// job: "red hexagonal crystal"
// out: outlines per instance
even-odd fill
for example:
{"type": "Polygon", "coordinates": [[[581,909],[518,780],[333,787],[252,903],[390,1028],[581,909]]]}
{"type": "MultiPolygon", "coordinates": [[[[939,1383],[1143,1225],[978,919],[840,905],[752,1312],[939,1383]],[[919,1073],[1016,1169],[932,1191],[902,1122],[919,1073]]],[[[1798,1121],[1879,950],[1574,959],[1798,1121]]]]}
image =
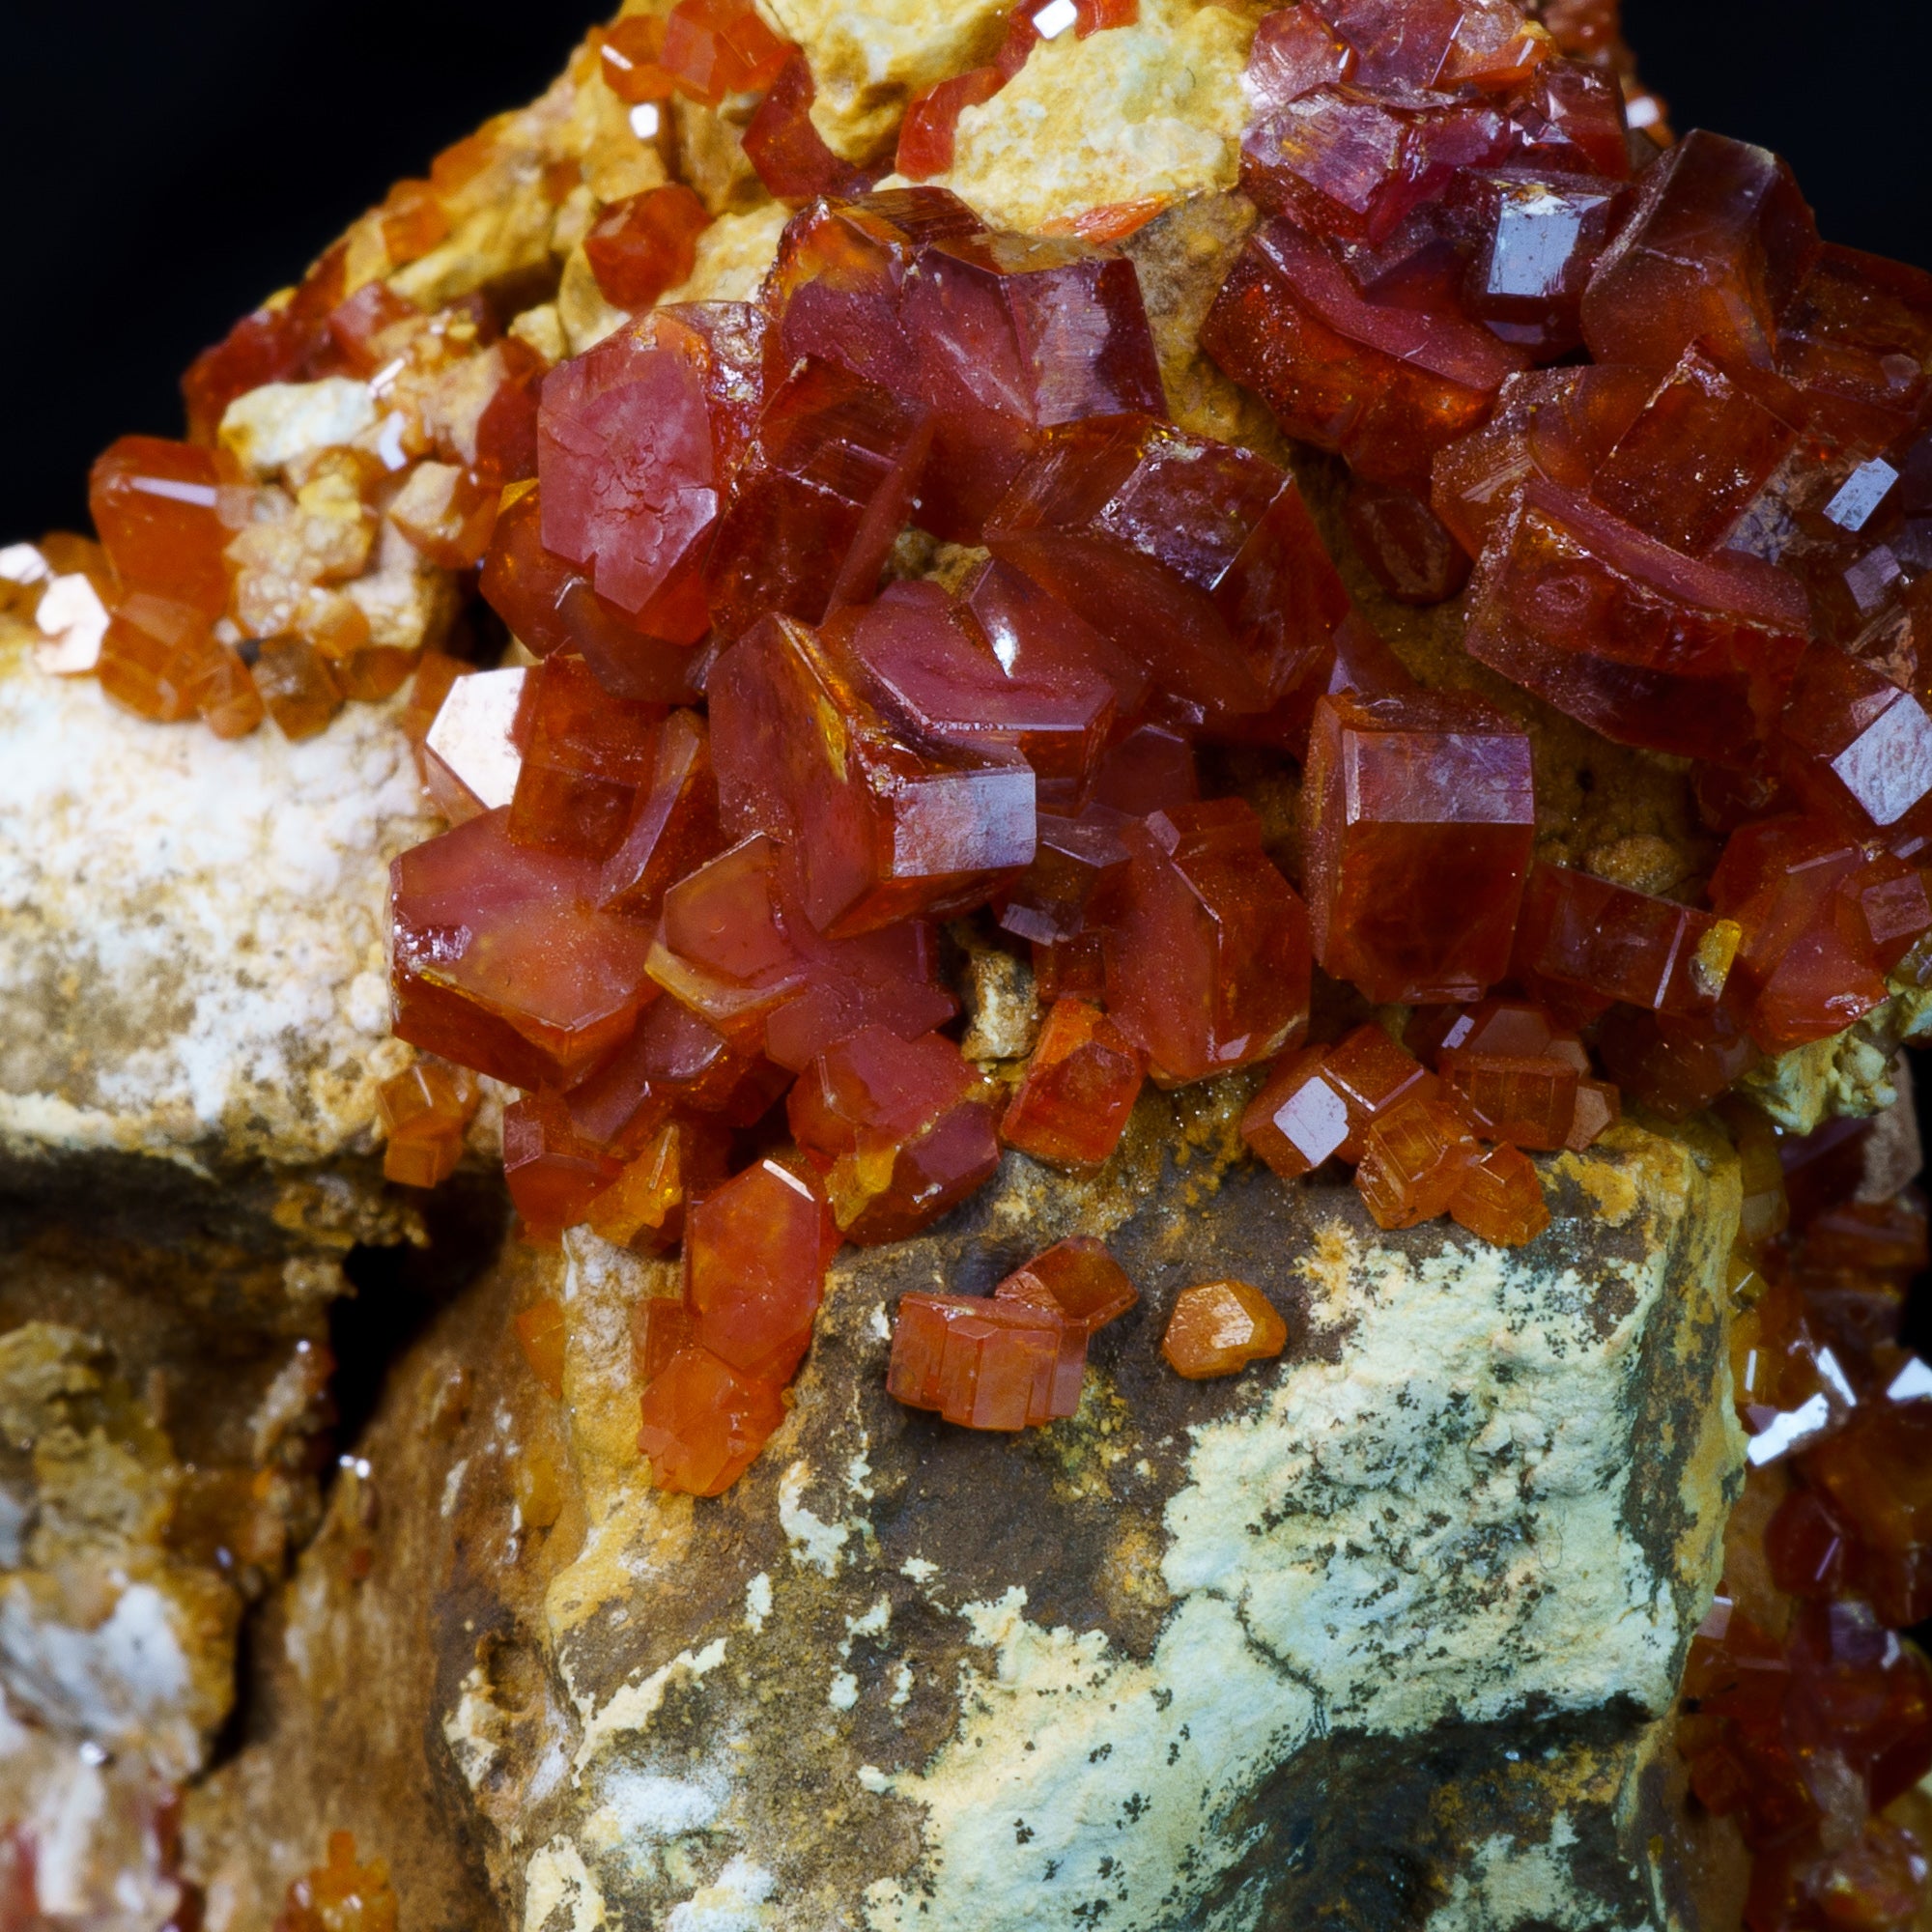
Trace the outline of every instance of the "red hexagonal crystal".
{"type": "Polygon", "coordinates": [[[1321,87],[1350,78],[1355,63],[1354,50],[1333,33],[1315,7],[1299,5],[1280,8],[1264,14],[1257,25],[1244,76],[1247,92],[1261,110],[1277,108],[1321,87]]]}
{"type": "Polygon", "coordinates": [[[1139,1295],[1126,1273],[1101,1241],[1086,1236],[1056,1243],[1003,1279],[994,1289],[995,1299],[1018,1302],[1059,1314],[1069,1327],[1076,1327],[1089,1336],[1134,1305],[1139,1295]]]}
{"type": "Polygon", "coordinates": [[[1539,359],[1550,359],[1576,347],[1580,337],[1580,301],[1591,271],[1621,216],[1628,195],[1622,185],[1591,176],[1512,166],[1465,174],[1457,185],[1457,194],[1479,211],[1481,233],[1463,286],[1463,301],[1472,317],[1525,332],[1511,339],[1533,341],[1539,359]]]}
{"type": "Polygon", "coordinates": [[[704,569],[712,621],[727,636],[741,635],[762,616],[776,612],[815,624],[836,604],[870,598],[886,556],[908,516],[930,439],[930,421],[922,407],[830,363],[806,357],[769,396],[751,445],[739,467],[704,569]]]}
{"type": "Polygon", "coordinates": [[[1410,1097],[1434,1097],[1439,1089],[1438,1079],[1378,1026],[1364,1025],[1334,1045],[1303,1048],[1280,1061],[1242,1116],[1239,1130],[1250,1149],[1286,1179],[1297,1179],[1332,1156],[1358,1162],[1368,1125],[1410,1097]]]}
{"type": "Polygon", "coordinates": [[[931,927],[910,921],[846,941],[822,938],[784,890],[775,842],[759,834],[741,842],[668,890],[648,967],[652,978],[728,1038],[798,1070],[828,1045],[867,1024],[878,1023],[906,1038],[916,1037],[951,1017],[956,1003],[937,983],[931,927]]]}
{"type": "Polygon", "coordinates": [[[1115,1023],[1097,1008],[1075,997],[1056,1000],[1000,1124],[1000,1136],[1008,1145],[1053,1164],[1093,1165],[1108,1159],[1120,1143],[1145,1077],[1143,1056],[1115,1023]]]}
{"type": "Polygon", "coordinates": [[[611,697],[582,659],[559,652],[529,671],[521,699],[518,724],[523,753],[508,820],[509,835],[516,841],[588,859],[606,859],[622,839],[639,794],[652,779],[664,708],[659,704],[611,697]]]}
{"type": "Polygon", "coordinates": [[[844,191],[863,181],[859,170],[829,147],[813,124],[810,111],[815,96],[814,82],[803,50],[793,49],[778,72],[742,136],[744,152],[766,189],[779,199],[795,202],[844,191]]]}
{"type": "Polygon", "coordinates": [[[1306,868],[1315,952],[1326,972],[1351,980],[1378,1003],[1470,998],[1504,976],[1533,838],[1534,805],[1528,737],[1489,705],[1463,694],[1420,693],[1369,699],[1325,696],[1317,706],[1308,768],[1306,868]]]}
{"type": "Polygon", "coordinates": [[[584,240],[583,248],[600,291],[611,305],[630,310],[649,308],[668,290],[689,278],[695,266],[696,238],[709,223],[712,216],[695,192],[673,182],[609,204],[584,240]]]}
{"type": "Polygon", "coordinates": [[[873,930],[910,916],[961,910],[985,899],[1005,870],[1026,865],[1035,851],[1034,774],[1017,755],[999,750],[916,744],[862,696],[812,631],[788,619],[772,617],[717,661],[709,680],[714,753],[722,806],[728,828],[768,830],[783,840],[788,878],[806,914],[819,930],[838,937],[873,930]]]}
{"type": "Polygon", "coordinates": [[[748,1468],[784,1419],[785,1407],[779,1388],[768,1381],[741,1373],[703,1347],[680,1349],[649,1382],[640,1399],[639,1452],[649,1460],[653,1483],[660,1489],[704,1496],[721,1494],[748,1468]]]}
{"type": "Polygon", "coordinates": [[[899,129],[894,171],[909,180],[921,183],[951,169],[953,160],[955,134],[959,116],[967,107],[982,104],[1003,87],[1007,77],[997,66],[986,66],[947,78],[918,93],[909,102],[899,129]]]}
{"type": "Polygon", "coordinates": [[[1520,969],[1617,1001],[1675,1013],[1709,1011],[1722,992],[1738,941],[1737,932],[1707,914],[1574,870],[1539,864],[1531,871],[1519,923],[1515,957],[1520,969]]]}
{"type": "Polygon", "coordinates": [[[639,787],[618,842],[605,863],[600,902],[607,910],[652,916],[668,887],[715,856],[722,847],[715,775],[710,756],[708,728],[701,713],[680,709],[669,714],[657,733],[650,775],[639,787]]]}
{"type": "Polygon", "coordinates": [[[1895,825],[1932,793],[1932,718],[1916,696],[1900,689],[1878,668],[1827,642],[1814,642],[1804,655],[1792,681],[1781,723],[1782,734],[1799,754],[1788,765],[1788,781],[1801,795],[1862,831],[1895,825]]]}
{"type": "Polygon", "coordinates": [[[1845,892],[1866,864],[1859,843],[1828,821],[1783,816],[1747,825],[1733,835],[1709,887],[1714,907],[1744,929],[1727,998],[1759,1046],[1772,1053],[1837,1033],[1882,1002],[1888,993],[1861,921],[1842,917],[1845,892]]]}
{"type": "Polygon", "coordinates": [[[1565,1147],[1571,1137],[1578,1085],[1577,1068],[1553,1058],[1462,1051],[1444,1056],[1444,1071],[1451,1091],[1466,1118],[1482,1136],[1525,1148],[1551,1150],[1565,1147]]]}
{"type": "MultiPolygon", "coordinates": [[[[1114,690],[1107,678],[1072,651],[1055,651],[1059,638],[1037,626],[1007,632],[1000,650],[964,605],[955,605],[935,583],[915,582],[888,585],[874,604],[837,613],[825,626],[825,646],[887,714],[918,740],[1023,754],[1041,780],[1061,782],[1069,798],[1084,793],[1115,720],[1114,690]]],[[[994,564],[1004,580],[1017,576],[994,564]]],[[[1068,612],[1070,629],[1085,630],[1068,612]]]]}
{"type": "Polygon", "coordinates": [[[696,655],[690,646],[641,632],[624,611],[593,591],[588,578],[542,544],[542,493],[531,489],[516,498],[497,518],[478,583],[484,597],[521,641],[541,658],[556,652],[576,652],[592,668],[601,684],[618,697],[686,703],[696,696],[692,680],[696,668],[696,655]]]}
{"type": "Polygon", "coordinates": [[[743,417],[727,405],[732,391],[757,392],[762,381],[762,320],[747,305],[711,304],[708,330],[686,325],[692,311],[671,311],[612,334],[584,355],[557,366],[545,380],[539,417],[539,479],[542,486],[541,542],[546,549],[587,572],[598,595],[633,617],[641,630],[673,642],[694,642],[707,627],[701,570],[738,448],[743,417]]]}
{"type": "Polygon", "coordinates": [[[1112,417],[1053,430],[988,523],[985,540],[996,556],[1025,573],[1146,668],[1156,684],[1220,717],[1263,710],[1294,684],[1322,653],[1348,608],[1347,597],[1292,479],[1265,460],[1143,417],[1112,417]]]}
{"type": "Polygon", "coordinates": [[[678,0],[667,18],[659,60],[681,93],[702,105],[715,106],[727,95],[769,87],[793,50],[767,27],[749,0],[678,0]]]}
{"type": "Polygon", "coordinates": [[[1583,499],[1532,475],[1520,506],[1491,543],[1471,587],[1465,643],[1471,655],[1613,740],[1729,765],[1749,764],[1779,706],[1810,625],[1804,593],[1797,580],[1751,557],[1725,551],[1697,560],[1671,550],[1583,499]]]}
{"type": "Polygon", "coordinates": [[[159,722],[178,722],[195,716],[197,687],[220,653],[212,638],[208,618],[193,607],[137,591],[121,597],[111,615],[94,669],[106,696],[140,716],[159,722]]]}
{"type": "Polygon", "coordinates": [[[793,1170],[766,1158],[687,1208],[684,1246],[685,1294],[699,1344],[744,1375],[779,1384],[788,1381],[809,1346],[828,1265],[839,1242],[829,1206],[816,1186],[793,1170]]]}
{"type": "Polygon", "coordinates": [[[650,991],[644,968],[651,942],[649,927],[598,910],[599,867],[586,862],[519,846],[507,837],[508,810],[497,810],[401,854],[391,867],[392,975],[396,1034],[411,1043],[520,1087],[560,1084],[582,1073],[626,1037],[650,991]]]}
{"type": "Polygon", "coordinates": [[[554,1246],[566,1229],[582,1221],[594,1198],[617,1178],[623,1164],[576,1132],[561,1099],[550,1094],[525,1094],[505,1110],[503,1128],[504,1171],[511,1197],[531,1241],[554,1246]]]}
{"type": "Polygon", "coordinates": [[[875,1245],[915,1234],[973,1193],[995,1170],[1000,1156],[986,1087],[952,1042],[936,1033],[909,1042],[883,1028],[871,1026],[828,1048],[806,1070],[787,1097],[788,1117],[798,1144],[830,1161],[825,1184],[839,1232],[858,1245],[875,1245]]]}
{"type": "Polygon", "coordinates": [[[908,1406],[936,1410],[948,1421],[978,1429],[1013,1432],[1073,1412],[1065,1400],[1069,1388],[1076,1407],[1086,1339],[1085,1328],[1070,1328],[1059,1312],[1021,1301],[910,1293],[899,1299],[888,1374],[888,1392],[908,1406]]]}
{"type": "Polygon", "coordinates": [[[1259,820],[1244,800],[1225,799],[1174,808],[1121,827],[1130,865],[1106,920],[1104,941],[1107,1008],[1123,1034],[1146,1053],[1154,1077],[1170,1084],[1191,1081],[1265,1059],[1298,1038],[1307,1025],[1310,980],[1308,911],[1264,852],[1259,820]]]}
{"type": "Polygon", "coordinates": [[[917,391],[934,412],[933,452],[920,505],[920,522],[944,538],[973,542],[1037,440],[1036,432],[1088,417],[1132,412],[1166,413],[1158,364],[1133,263],[1068,238],[984,233],[935,240],[921,250],[905,287],[901,322],[917,354],[917,391]]]}
{"type": "Polygon", "coordinates": [[[1262,397],[1288,434],[1342,453],[1361,475],[1416,491],[1426,490],[1432,453],[1480,422],[1501,383],[1526,359],[1487,330],[1455,315],[1378,305],[1365,300],[1342,265],[1318,240],[1278,219],[1264,225],[1245,245],[1202,327],[1201,344],[1227,374],[1262,397]]]}
{"type": "Polygon", "coordinates": [[[246,493],[241,509],[223,517],[222,487],[229,479],[214,452],[186,444],[150,437],[122,437],[96,461],[89,479],[89,505],[96,530],[125,586],[190,607],[212,620],[226,612],[230,577],[222,554],[236,526],[246,519],[246,493]]]}
{"type": "MultiPolygon", "coordinates": [[[[1079,819],[1041,812],[1037,818],[1037,839],[1033,862],[996,899],[1001,928],[1037,945],[1052,945],[1077,938],[1087,930],[1087,909],[1122,877],[1128,855],[1119,830],[1123,814],[1093,805],[1079,819]]],[[[1155,802],[1150,809],[1159,809],[1161,803],[1186,803],[1180,799],[1155,802]]]]}
{"type": "Polygon", "coordinates": [[[1816,227],[1787,165],[1766,151],[1696,128],[1661,157],[1642,178],[1633,216],[1598,264],[1582,302],[1584,337],[1596,358],[1665,369],[1699,336],[1732,345],[1749,359],[1770,367],[1775,354],[1776,313],[1804,281],[1819,252],[1816,227]]]}

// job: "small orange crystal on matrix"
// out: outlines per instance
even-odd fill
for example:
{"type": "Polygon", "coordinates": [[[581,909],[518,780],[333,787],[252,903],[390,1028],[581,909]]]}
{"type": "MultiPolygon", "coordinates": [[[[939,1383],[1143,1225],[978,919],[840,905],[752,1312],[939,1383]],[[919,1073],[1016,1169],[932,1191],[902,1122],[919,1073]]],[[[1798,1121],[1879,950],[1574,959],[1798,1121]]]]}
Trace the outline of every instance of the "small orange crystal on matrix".
{"type": "Polygon", "coordinates": [[[1225,1280],[1191,1285],[1177,1295],[1161,1344],[1161,1351],[1175,1371],[1192,1380],[1233,1375],[1251,1362],[1279,1355],[1288,1343],[1287,1324],[1260,1290],[1239,1281],[1225,1280]]]}
{"type": "Polygon", "coordinates": [[[329,1834],[327,1863],[290,1884],[284,1908],[275,1922],[275,1932],[398,1932],[398,1901],[389,1885],[386,1861],[377,1857],[364,1865],[357,1862],[354,1833],[338,1831],[329,1834]]]}

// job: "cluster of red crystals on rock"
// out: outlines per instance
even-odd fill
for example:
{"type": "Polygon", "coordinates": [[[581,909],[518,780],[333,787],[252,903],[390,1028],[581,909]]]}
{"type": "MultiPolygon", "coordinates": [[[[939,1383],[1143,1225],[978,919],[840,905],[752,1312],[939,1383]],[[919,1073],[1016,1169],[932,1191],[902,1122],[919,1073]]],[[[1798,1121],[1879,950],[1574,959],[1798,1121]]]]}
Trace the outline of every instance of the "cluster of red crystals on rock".
{"type": "Polygon", "coordinates": [[[1728,1103],[1745,1168],[1746,1230],[1730,1270],[1738,1303],[1730,1364],[1739,1416],[1749,1437],[1747,1492],[1731,1524],[1721,1594],[1690,1646],[1677,1735],[1697,1802],[1737,1826],[1751,1853],[1747,1932],[1823,1932],[1838,1927],[1911,1928],[1932,1901],[1932,1811],[1918,1784],[1932,1766],[1932,1665],[1902,1631],[1932,1616],[1932,1368],[1899,1344],[1906,1287],[1928,1262],[1925,1203],[1915,1188],[1889,1200],[1867,1198],[1864,1122],[1833,1122],[1807,1138],[1776,1137],[1764,1122],[1728,1103]]]}
{"type": "Polygon", "coordinates": [[[291,1883],[282,1911],[275,1919],[275,1932],[397,1932],[399,1900],[389,1885],[387,1861],[376,1857],[365,1864],[358,1862],[354,1833],[335,1831],[329,1834],[327,1862],[291,1883]]]}
{"type": "Polygon", "coordinates": [[[1013,1432],[1073,1415],[1079,1406],[1088,1342],[1094,1332],[1134,1305],[1137,1294],[1124,1271],[1099,1241],[1076,1236],[1042,1252],[998,1284],[991,1297],[912,1293],[901,1296],[894,1328],[887,1387],[908,1407],[934,1410],[950,1422],[978,1429],[1013,1432]]]}

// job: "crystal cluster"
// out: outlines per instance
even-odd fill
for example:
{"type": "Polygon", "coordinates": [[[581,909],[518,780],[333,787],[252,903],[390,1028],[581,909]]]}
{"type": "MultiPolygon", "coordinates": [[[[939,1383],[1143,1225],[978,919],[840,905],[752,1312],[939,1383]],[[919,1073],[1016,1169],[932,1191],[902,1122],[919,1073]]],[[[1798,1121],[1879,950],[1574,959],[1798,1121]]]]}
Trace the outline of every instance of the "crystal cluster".
{"type": "Polygon", "coordinates": [[[359,1864],[353,1833],[333,1831],[328,1837],[327,1862],[290,1884],[282,1912],[275,1920],[275,1932],[397,1932],[399,1901],[389,1884],[387,1862],[380,1857],[359,1864]]]}
{"type": "Polygon", "coordinates": [[[1932,1767],[1932,1665],[1899,1631],[1932,1617],[1932,1370],[1896,1342],[1907,1284],[1928,1264],[1925,1204],[1915,1188],[1889,1201],[1861,1200],[1868,1124],[1837,1121],[1806,1139],[1776,1140],[1767,1124],[1739,1110],[1731,1117],[1745,1163],[1746,1235],[1732,1263],[1733,1291],[1743,1310],[1734,1326],[1732,1372],[1739,1417],[1749,1437],[1747,1492],[1730,1528],[1722,1591],[1690,1649],[1677,1739],[1698,1802],[1735,1823],[1752,1853],[1747,1932],[1804,1932],[1837,1926],[1906,1927],[1920,1922],[1932,1862],[1932,1808],[1915,1787],[1932,1767]]]}

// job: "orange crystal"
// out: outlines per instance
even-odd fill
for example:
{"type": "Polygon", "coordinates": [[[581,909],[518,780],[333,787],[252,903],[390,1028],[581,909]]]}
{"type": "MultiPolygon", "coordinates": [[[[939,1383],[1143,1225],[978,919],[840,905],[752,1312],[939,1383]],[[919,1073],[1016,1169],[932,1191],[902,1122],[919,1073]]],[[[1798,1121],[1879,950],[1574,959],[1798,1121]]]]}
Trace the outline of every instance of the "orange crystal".
{"type": "Polygon", "coordinates": [[[1440,1102],[1417,1097],[1406,1101],[1368,1128],[1354,1182],[1375,1221],[1386,1230],[1413,1227],[1447,1212],[1467,1170],[1480,1155],[1477,1141],[1456,1109],[1440,1102]]]}
{"type": "Polygon", "coordinates": [[[1177,1295],[1161,1344],[1161,1351],[1175,1371],[1192,1380],[1232,1375],[1253,1361],[1280,1355],[1288,1341],[1287,1323],[1259,1289],[1234,1279],[1191,1285],[1177,1295]]]}
{"type": "Polygon", "coordinates": [[[1440,1083],[1378,1025],[1361,1026],[1336,1045],[1305,1048],[1282,1058],[1243,1114],[1239,1130],[1250,1149],[1286,1179],[1298,1179],[1331,1156],[1359,1161],[1367,1126],[1408,1097],[1434,1097],[1440,1083]]]}
{"type": "Polygon", "coordinates": [[[589,1204],[588,1225],[603,1237],[620,1245],[656,1251],[671,1244],[681,1235],[687,1196],[715,1186],[724,1179],[725,1151],[722,1131],[703,1129],[696,1122],[675,1119],[663,1122],[641,1151],[589,1204]]]}
{"type": "Polygon", "coordinates": [[[178,722],[195,715],[198,696],[211,670],[219,670],[219,647],[213,642],[207,618],[192,607],[138,591],[122,598],[111,614],[96,666],[96,674],[105,694],[128,709],[156,722],[178,722]]]}
{"type": "Polygon", "coordinates": [[[1003,1279],[994,1289],[995,1299],[1021,1302],[1046,1311],[1057,1311],[1067,1323],[1089,1336],[1131,1308],[1139,1296],[1124,1269],[1098,1239],[1079,1236],[1053,1245],[1003,1279]]]}
{"type": "Polygon", "coordinates": [[[327,662],[310,644],[296,638],[262,643],[253,669],[255,685],[270,717],[286,738],[296,742],[321,733],[341,707],[343,695],[327,662]]]}
{"type": "Polygon", "coordinates": [[[669,289],[689,278],[695,266],[696,239],[709,224],[712,216],[697,196],[681,183],[670,183],[608,205],[582,244],[600,291],[611,305],[628,311],[648,308],[669,289]]]}
{"type": "Polygon", "coordinates": [[[1492,1148],[1466,1168],[1447,1209],[1458,1224],[1494,1244],[1520,1246],[1537,1237],[1550,1223],[1535,1164],[1517,1147],[1504,1145],[1492,1148]]]}
{"type": "Polygon", "coordinates": [[[386,1861],[377,1857],[364,1865],[357,1861],[354,1834],[346,1831],[329,1833],[327,1863],[291,1883],[282,1911],[275,1921],[274,1932],[397,1932],[398,1900],[389,1884],[386,1861]]]}
{"type": "Polygon", "coordinates": [[[512,1324],[529,1369],[539,1383],[554,1399],[561,1399],[568,1328],[565,1311],[554,1299],[545,1298],[517,1314],[512,1324]]]}
{"type": "Polygon", "coordinates": [[[753,1462],[784,1419],[785,1406],[781,1391],[770,1382],[743,1374],[703,1347],[693,1345],[678,1350],[651,1379],[641,1395],[639,1449],[650,1462],[653,1482],[659,1489],[712,1497],[729,1488],[753,1462]]]}
{"type": "Polygon", "coordinates": [[[505,1109],[503,1124],[504,1174],[527,1239],[544,1246],[555,1245],[566,1229],[583,1221],[593,1200],[618,1177],[621,1163],[578,1132],[560,1096],[542,1093],[524,1096],[505,1109]]]}
{"type": "Polygon", "coordinates": [[[660,61],[684,96],[705,106],[715,106],[727,95],[769,87],[791,51],[790,45],[772,33],[747,0],[679,0],[667,19],[660,61]]]}
{"type": "Polygon", "coordinates": [[[685,1296],[695,1321],[697,1342],[741,1374],[774,1385],[787,1381],[809,1347],[830,1260],[838,1246],[838,1234],[823,1193],[797,1173],[768,1157],[687,1208],[684,1248],[685,1296]]]}
{"type": "Polygon", "coordinates": [[[1103,1010],[1084,1000],[1065,996],[1055,1002],[1000,1124],[1001,1138],[1009,1146],[1046,1162],[1082,1166],[1104,1162],[1120,1144],[1146,1075],[1141,1054],[1103,1010]]]}
{"type": "MultiPolygon", "coordinates": [[[[89,503],[97,531],[124,585],[193,607],[211,621],[225,613],[229,593],[229,572],[222,554],[233,532],[223,514],[224,468],[213,451],[151,437],[123,437],[98,459],[90,475],[89,503]]],[[[232,514],[239,525],[246,508],[232,514]]]]}
{"type": "Polygon", "coordinates": [[[675,1355],[695,1343],[691,1314],[680,1296],[647,1295],[632,1305],[631,1331],[634,1377],[640,1390],[662,1373],[675,1355]]]}
{"type": "Polygon", "coordinates": [[[417,1059],[403,1072],[382,1083],[377,1090],[378,1108],[387,1135],[384,1157],[384,1179],[417,1187],[433,1187],[454,1171],[462,1155],[464,1131],[479,1101],[479,1091],[469,1071],[433,1060],[417,1059]]]}
{"type": "Polygon", "coordinates": [[[1014,1432],[1075,1412],[1085,1356],[1085,1330],[1070,1330],[1058,1312],[1021,1301],[915,1293],[902,1295],[894,1328],[887,1390],[907,1406],[935,1410],[950,1422],[976,1429],[1014,1432]]]}

